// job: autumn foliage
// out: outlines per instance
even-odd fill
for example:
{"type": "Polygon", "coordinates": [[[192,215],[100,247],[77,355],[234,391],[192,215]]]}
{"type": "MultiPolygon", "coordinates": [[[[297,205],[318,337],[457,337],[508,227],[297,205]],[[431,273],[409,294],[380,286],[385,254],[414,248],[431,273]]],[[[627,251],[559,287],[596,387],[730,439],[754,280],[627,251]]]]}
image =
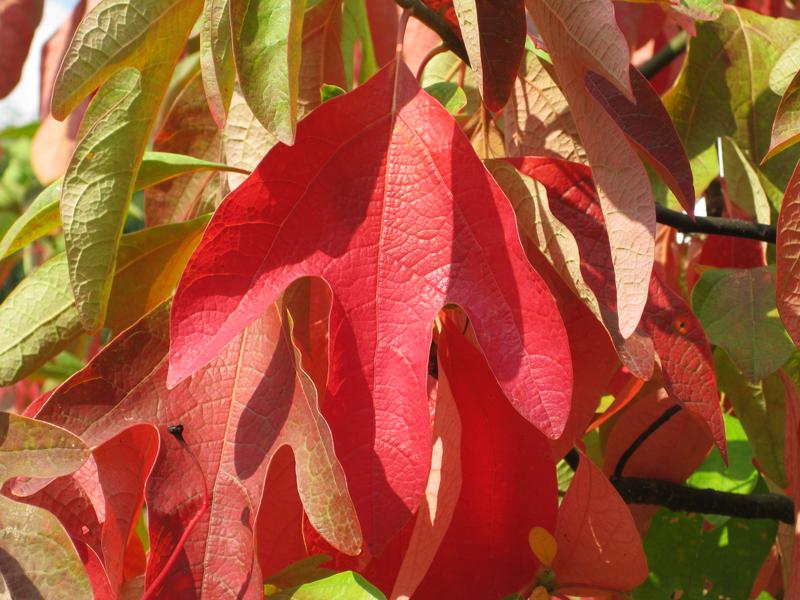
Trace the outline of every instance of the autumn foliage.
{"type": "MultiPolygon", "coordinates": [[[[800,14],[793,1],[651,0],[82,0],[42,49],[39,122],[0,130],[0,596],[15,599],[514,599],[800,598],[800,538],[794,526],[800,487],[800,14]]],[[[15,89],[42,13],[43,0],[0,0],[0,98],[15,89]]]]}

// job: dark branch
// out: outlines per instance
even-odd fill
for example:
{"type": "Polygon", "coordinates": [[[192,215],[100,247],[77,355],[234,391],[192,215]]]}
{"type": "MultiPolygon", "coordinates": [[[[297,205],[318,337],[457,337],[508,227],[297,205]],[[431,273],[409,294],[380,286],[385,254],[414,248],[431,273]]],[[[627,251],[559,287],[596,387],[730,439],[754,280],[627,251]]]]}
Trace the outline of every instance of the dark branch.
{"type": "Polygon", "coordinates": [[[451,28],[443,15],[427,6],[420,0],[395,0],[396,4],[403,8],[412,10],[412,15],[418,19],[439,35],[445,45],[461,59],[469,65],[469,61],[465,46],[462,41],[451,28]]]}
{"type": "Polygon", "coordinates": [[[695,217],[694,221],[687,214],[669,209],[657,203],[656,208],[656,221],[674,228],[684,233],[703,233],[745,238],[771,243],[776,243],[776,230],[774,226],[737,219],[714,217],[695,217]]]}
{"type": "Polygon", "coordinates": [[[624,452],[617,463],[614,473],[614,478],[621,478],[625,467],[632,456],[642,445],[649,437],[681,410],[680,406],[676,404],[667,409],[664,413],[642,432],[640,434],[624,452]]]}
{"type": "Polygon", "coordinates": [[[686,50],[688,37],[686,33],[682,31],[674,37],[662,48],[649,59],[643,63],[638,67],[640,72],[648,79],[655,77],[658,73],[686,50]]]}
{"type": "Polygon", "coordinates": [[[611,481],[626,503],[662,506],[674,511],[678,511],[722,515],[743,518],[756,518],[773,519],[789,524],[794,524],[795,516],[794,504],[791,498],[777,494],[739,494],[708,489],[697,489],[669,482],[640,478],[614,477],[611,481]]]}

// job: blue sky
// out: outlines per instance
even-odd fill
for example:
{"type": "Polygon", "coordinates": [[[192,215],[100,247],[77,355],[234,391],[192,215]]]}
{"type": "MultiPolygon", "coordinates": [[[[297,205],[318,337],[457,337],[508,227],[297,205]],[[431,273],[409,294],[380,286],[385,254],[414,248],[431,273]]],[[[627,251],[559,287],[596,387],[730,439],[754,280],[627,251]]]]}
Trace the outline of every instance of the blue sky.
{"type": "Polygon", "coordinates": [[[41,45],[46,41],[67,17],[78,0],[46,0],[43,17],[34,39],[29,57],[24,66],[21,81],[10,95],[0,101],[0,128],[13,125],[21,125],[38,119],[39,95],[39,62],[41,45]]]}

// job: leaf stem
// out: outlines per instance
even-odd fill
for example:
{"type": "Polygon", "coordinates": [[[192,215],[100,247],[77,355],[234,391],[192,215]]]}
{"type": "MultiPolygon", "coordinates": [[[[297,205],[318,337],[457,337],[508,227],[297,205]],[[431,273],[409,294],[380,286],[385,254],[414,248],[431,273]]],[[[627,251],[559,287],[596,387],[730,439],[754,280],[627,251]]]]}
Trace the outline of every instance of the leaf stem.
{"type": "Polygon", "coordinates": [[[751,239],[774,244],[776,240],[776,230],[775,226],[738,219],[715,217],[697,217],[693,219],[684,213],[669,209],[656,203],[656,218],[657,222],[671,227],[684,233],[703,233],[751,239]]]}
{"type": "Polygon", "coordinates": [[[395,0],[396,4],[405,9],[410,9],[412,14],[419,20],[439,35],[446,46],[465,62],[469,64],[468,56],[463,42],[453,30],[443,16],[443,15],[427,6],[420,0],[395,0]]]}
{"type": "Polygon", "coordinates": [[[650,58],[638,67],[639,71],[648,79],[652,79],[663,69],[686,50],[688,41],[688,36],[685,31],[681,31],[675,36],[663,47],[650,58]]]}

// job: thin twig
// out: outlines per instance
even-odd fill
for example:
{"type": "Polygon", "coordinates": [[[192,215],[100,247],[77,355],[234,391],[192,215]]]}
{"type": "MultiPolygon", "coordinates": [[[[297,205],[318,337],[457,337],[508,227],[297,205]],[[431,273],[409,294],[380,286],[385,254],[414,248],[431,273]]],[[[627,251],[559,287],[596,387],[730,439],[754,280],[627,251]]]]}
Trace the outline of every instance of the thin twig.
{"type": "Polygon", "coordinates": [[[667,409],[665,412],[640,434],[624,452],[617,463],[614,473],[614,478],[621,478],[625,467],[632,456],[643,444],[649,437],[681,410],[681,406],[676,404],[667,409]]]}
{"type": "Polygon", "coordinates": [[[395,0],[396,4],[405,9],[411,9],[412,15],[422,22],[439,35],[446,46],[460,58],[464,61],[469,64],[468,56],[463,42],[453,30],[442,14],[430,8],[420,0],[395,0]]]}
{"type": "Polygon", "coordinates": [[[669,209],[657,203],[656,208],[656,221],[674,228],[684,233],[705,233],[757,240],[774,244],[776,240],[776,230],[774,226],[737,219],[717,217],[697,217],[693,219],[684,213],[669,209]]]}

